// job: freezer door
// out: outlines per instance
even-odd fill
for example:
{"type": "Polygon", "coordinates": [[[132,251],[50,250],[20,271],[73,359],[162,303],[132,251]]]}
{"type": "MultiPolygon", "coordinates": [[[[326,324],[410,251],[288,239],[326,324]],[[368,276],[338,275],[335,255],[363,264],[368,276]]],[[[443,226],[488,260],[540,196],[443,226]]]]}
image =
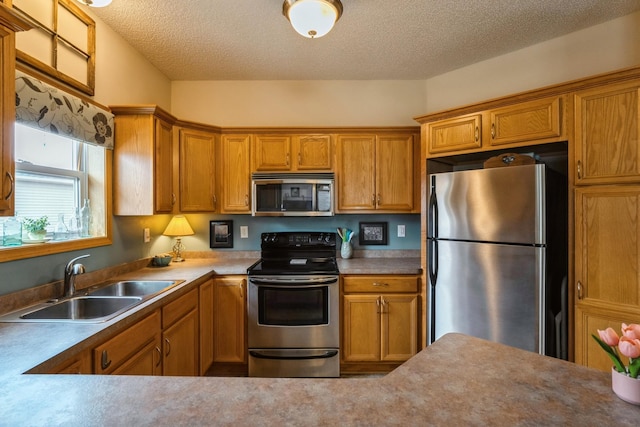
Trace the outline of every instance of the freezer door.
{"type": "Polygon", "coordinates": [[[429,285],[428,321],[429,343],[450,332],[457,332],[544,354],[545,328],[545,317],[541,315],[545,299],[544,292],[544,248],[523,246],[444,241],[432,241],[430,251],[438,255],[429,261],[430,279],[438,278],[429,285]]]}
{"type": "Polygon", "coordinates": [[[428,237],[445,239],[532,244],[545,244],[545,199],[544,195],[545,183],[544,164],[518,166],[453,172],[430,175],[428,219],[428,237]]]}

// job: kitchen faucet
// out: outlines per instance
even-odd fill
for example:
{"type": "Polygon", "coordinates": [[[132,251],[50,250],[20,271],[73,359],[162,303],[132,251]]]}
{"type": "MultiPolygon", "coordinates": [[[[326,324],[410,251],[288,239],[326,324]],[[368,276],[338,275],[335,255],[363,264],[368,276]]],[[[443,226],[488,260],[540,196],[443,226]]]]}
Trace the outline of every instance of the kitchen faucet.
{"type": "Polygon", "coordinates": [[[68,297],[72,296],[75,292],[75,277],[76,275],[85,273],[85,269],[83,264],[75,263],[80,259],[85,258],[90,256],[90,254],[86,254],[81,256],[80,256],[73,259],[66,265],[64,275],[64,296],[68,297]]]}

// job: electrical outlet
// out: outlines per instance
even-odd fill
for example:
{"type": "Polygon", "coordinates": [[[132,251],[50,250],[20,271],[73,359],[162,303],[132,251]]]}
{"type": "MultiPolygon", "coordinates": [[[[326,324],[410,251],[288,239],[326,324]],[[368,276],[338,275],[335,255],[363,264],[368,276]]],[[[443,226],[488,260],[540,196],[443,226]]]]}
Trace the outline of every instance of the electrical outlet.
{"type": "Polygon", "coordinates": [[[243,238],[248,238],[248,226],[240,226],[240,237],[243,238]]]}
{"type": "Polygon", "coordinates": [[[143,233],[143,239],[144,243],[149,243],[151,239],[150,234],[150,229],[148,228],[144,228],[143,233]]]}
{"type": "Polygon", "coordinates": [[[405,237],[405,225],[398,225],[397,228],[397,236],[400,237],[405,237]]]}

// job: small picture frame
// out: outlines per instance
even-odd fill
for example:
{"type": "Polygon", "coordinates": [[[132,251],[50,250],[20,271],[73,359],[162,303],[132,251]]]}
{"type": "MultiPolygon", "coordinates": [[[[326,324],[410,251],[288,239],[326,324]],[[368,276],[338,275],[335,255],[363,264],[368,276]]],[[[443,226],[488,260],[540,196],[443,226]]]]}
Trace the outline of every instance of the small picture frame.
{"type": "Polygon", "coordinates": [[[388,245],[387,236],[387,222],[359,222],[359,243],[361,246],[370,245],[388,245]]]}
{"type": "Polygon", "coordinates": [[[292,198],[299,198],[300,196],[300,188],[298,187],[291,187],[290,193],[292,198]]]}
{"type": "Polygon", "coordinates": [[[210,248],[233,248],[233,221],[229,220],[224,221],[210,221],[210,248]]]}

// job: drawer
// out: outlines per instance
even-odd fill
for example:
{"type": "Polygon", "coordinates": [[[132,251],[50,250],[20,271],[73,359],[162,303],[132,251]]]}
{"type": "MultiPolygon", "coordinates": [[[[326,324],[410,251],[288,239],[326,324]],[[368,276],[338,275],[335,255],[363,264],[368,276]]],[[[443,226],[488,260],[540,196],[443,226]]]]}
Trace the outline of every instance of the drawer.
{"type": "Polygon", "coordinates": [[[165,329],[174,323],[179,319],[198,307],[198,290],[194,289],[177,299],[165,305],[162,309],[162,328],[165,329]]]}
{"type": "Polygon", "coordinates": [[[106,374],[117,368],[134,354],[148,343],[154,340],[160,332],[160,316],[158,311],[155,312],[94,349],[93,353],[94,365],[94,372],[98,374],[106,374]],[[107,366],[102,366],[103,358],[110,361],[107,366]]]}
{"type": "Polygon", "coordinates": [[[410,292],[418,292],[419,284],[419,277],[415,276],[390,276],[376,275],[374,276],[349,276],[343,277],[343,287],[344,293],[360,293],[364,292],[369,293],[387,293],[410,292]]]}

